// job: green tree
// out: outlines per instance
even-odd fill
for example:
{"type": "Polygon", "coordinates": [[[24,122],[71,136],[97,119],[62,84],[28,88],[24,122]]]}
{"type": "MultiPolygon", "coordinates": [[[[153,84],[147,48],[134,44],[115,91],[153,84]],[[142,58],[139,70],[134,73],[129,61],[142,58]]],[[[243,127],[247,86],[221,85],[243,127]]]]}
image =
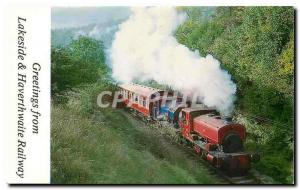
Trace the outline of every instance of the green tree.
{"type": "Polygon", "coordinates": [[[77,40],[73,40],[68,46],[61,48],[51,48],[51,82],[52,94],[58,93],[59,94],[64,93],[64,92],[80,85],[89,84],[94,83],[106,75],[108,69],[105,63],[105,57],[103,43],[100,41],[87,37],[79,37],[77,40]]]}

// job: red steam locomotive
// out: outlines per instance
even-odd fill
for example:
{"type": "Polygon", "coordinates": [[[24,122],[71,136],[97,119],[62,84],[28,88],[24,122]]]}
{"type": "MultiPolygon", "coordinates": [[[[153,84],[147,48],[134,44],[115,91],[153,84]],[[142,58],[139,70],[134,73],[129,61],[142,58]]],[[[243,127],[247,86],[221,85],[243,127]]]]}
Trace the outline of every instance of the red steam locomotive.
{"type": "Polygon", "coordinates": [[[258,157],[254,154],[250,154],[244,151],[243,143],[246,138],[246,130],[244,126],[222,118],[220,116],[215,110],[205,109],[184,108],[181,112],[180,123],[181,135],[190,142],[191,142],[196,153],[200,155],[214,166],[225,171],[230,175],[243,175],[249,170],[251,161],[257,161],[258,157]]]}
{"type": "Polygon", "coordinates": [[[182,107],[181,98],[176,98],[176,104],[172,106],[163,100],[167,97],[162,94],[171,94],[160,90],[135,84],[127,84],[125,85],[120,85],[120,97],[126,105],[147,117],[156,120],[162,116],[166,116],[166,120],[177,126],[181,136],[188,144],[192,145],[196,153],[216,167],[227,172],[228,175],[232,176],[245,174],[250,168],[251,161],[258,161],[260,157],[256,154],[251,154],[244,151],[243,143],[246,138],[246,130],[244,126],[240,124],[232,122],[229,118],[225,119],[220,116],[216,110],[203,107],[201,108],[182,107]],[[166,111],[165,112],[166,108],[173,111],[166,111]],[[161,105],[163,101],[165,105],[161,105]]]}

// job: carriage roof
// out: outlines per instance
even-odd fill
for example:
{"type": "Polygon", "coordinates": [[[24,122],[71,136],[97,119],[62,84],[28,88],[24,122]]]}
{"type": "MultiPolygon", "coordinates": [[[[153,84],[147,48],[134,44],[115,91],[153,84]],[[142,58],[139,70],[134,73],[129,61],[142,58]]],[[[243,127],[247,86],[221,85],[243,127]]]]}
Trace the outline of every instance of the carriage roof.
{"type": "Polygon", "coordinates": [[[141,95],[147,97],[149,97],[153,94],[164,91],[163,90],[158,89],[145,86],[137,84],[123,84],[119,85],[119,87],[125,90],[136,93],[136,94],[141,95]]]}

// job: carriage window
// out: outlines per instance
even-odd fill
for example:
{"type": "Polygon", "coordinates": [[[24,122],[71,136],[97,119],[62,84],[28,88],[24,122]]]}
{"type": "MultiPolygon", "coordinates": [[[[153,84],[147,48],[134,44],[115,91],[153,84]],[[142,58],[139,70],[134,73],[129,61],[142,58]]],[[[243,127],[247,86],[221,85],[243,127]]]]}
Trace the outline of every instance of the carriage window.
{"type": "Polygon", "coordinates": [[[182,103],[182,98],[180,97],[178,98],[177,99],[177,103],[180,104],[182,103]]]}
{"type": "Polygon", "coordinates": [[[135,93],[134,97],[135,95],[135,102],[138,102],[138,97],[135,93]]]}
{"type": "Polygon", "coordinates": [[[142,103],[143,107],[146,107],[146,99],[147,98],[143,97],[143,102],[142,103]]]}
{"type": "Polygon", "coordinates": [[[166,100],[166,106],[169,107],[171,106],[172,102],[172,100],[166,100]]]}

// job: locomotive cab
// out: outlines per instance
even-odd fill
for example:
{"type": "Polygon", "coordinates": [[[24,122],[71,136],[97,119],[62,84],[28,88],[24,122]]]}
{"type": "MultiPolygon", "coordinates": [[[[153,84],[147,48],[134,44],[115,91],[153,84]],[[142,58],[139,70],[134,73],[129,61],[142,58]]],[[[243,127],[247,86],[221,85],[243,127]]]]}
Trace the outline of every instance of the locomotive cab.
{"type": "Polygon", "coordinates": [[[198,116],[203,115],[209,113],[216,113],[216,110],[205,108],[184,108],[180,113],[180,117],[179,124],[181,129],[181,133],[183,137],[191,141],[195,140],[194,139],[193,119],[197,117],[198,116]]]}

